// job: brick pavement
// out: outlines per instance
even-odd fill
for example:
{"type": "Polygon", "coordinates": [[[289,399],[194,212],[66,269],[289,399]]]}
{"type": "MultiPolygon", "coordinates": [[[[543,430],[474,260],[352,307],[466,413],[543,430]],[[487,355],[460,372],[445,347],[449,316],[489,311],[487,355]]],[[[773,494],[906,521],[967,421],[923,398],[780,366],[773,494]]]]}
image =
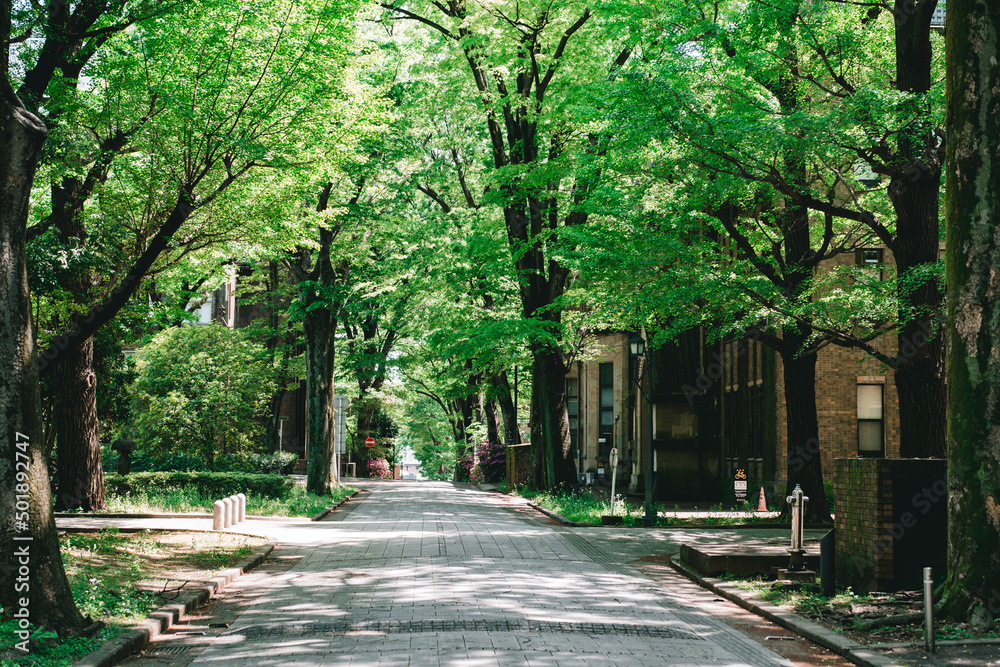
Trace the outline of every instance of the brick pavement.
{"type": "Polygon", "coordinates": [[[418,482],[366,483],[374,492],[360,502],[351,502],[327,521],[310,524],[249,522],[242,528],[248,532],[266,531],[280,540],[285,558],[298,558],[297,565],[270,578],[266,591],[222,634],[214,639],[190,664],[211,666],[312,665],[389,666],[394,665],[791,665],[639,573],[627,563],[650,550],[675,551],[664,531],[632,531],[629,557],[600,543],[615,534],[547,525],[505,498],[444,483],[418,482]]]}

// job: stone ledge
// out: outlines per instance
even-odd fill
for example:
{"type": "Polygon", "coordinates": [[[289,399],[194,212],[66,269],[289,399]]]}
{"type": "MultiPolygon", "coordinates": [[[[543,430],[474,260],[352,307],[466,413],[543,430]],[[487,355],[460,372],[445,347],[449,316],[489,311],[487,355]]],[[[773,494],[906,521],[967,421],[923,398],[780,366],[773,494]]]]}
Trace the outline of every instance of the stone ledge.
{"type": "Polygon", "coordinates": [[[90,653],[73,663],[73,667],[110,667],[127,658],[133,653],[143,649],[155,638],[167,631],[183,617],[207,603],[214,594],[243,574],[259,566],[276,547],[278,543],[272,540],[263,546],[250,558],[222,572],[204,585],[181,596],[174,602],[152,611],[148,618],[110,640],[100,648],[90,653]]]}

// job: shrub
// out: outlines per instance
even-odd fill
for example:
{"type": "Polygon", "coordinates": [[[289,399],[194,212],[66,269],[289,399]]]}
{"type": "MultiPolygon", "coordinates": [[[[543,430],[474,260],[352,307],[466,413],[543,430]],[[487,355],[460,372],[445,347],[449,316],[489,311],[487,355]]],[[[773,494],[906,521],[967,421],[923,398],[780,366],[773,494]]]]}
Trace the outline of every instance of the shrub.
{"type": "Polygon", "coordinates": [[[474,466],[474,459],[471,453],[466,453],[457,457],[456,464],[456,481],[461,482],[469,482],[471,472],[474,466]]]}
{"type": "MultiPolygon", "coordinates": [[[[140,448],[130,455],[131,472],[185,471],[196,472],[209,470],[204,461],[200,456],[180,452],[154,457],[142,449],[140,444],[140,448]]],[[[109,445],[102,445],[102,466],[105,472],[117,472],[119,454],[111,449],[109,445]]]]}
{"type": "Polygon", "coordinates": [[[458,481],[468,481],[472,483],[498,483],[506,478],[506,448],[501,444],[485,442],[477,446],[478,462],[474,463],[473,457],[467,454],[459,458],[459,469],[465,473],[458,481]]]}
{"type": "Polygon", "coordinates": [[[261,418],[266,412],[275,386],[270,366],[262,347],[221,325],[174,327],[160,332],[136,354],[138,376],[131,388],[136,438],[152,458],[177,453],[196,455],[204,460],[210,471],[225,458],[248,454],[257,448],[261,427],[261,418]]]}
{"type": "Polygon", "coordinates": [[[272,454],[254,454],[221,462],[218,466],[222,471],[229,472],[272,474],[288,475],[293,471],[299,459],[296,454],[289,452],[276,452],[272,454]]]}
{"type": "Polygon", "coordinates": [[[388,463],[384,458],[378,458],[374,459],[370,459],[367,463],[367,475],[369,478],[380,479],[390,479],[392,476],[388,463]]]}
{"type": "Polygon", "coordinates": [[[142,491],[182,489],[192,489],[209,496],[220,498],[239,493],[246,493],[252,491],[262,496],[281,499],[287,497],[295,485],[293,478],[280,475],[270,474],[187,472],[146,472],[133,473],[123,476],[116,473],[105,474],[105,488],[107,493],[118,495],[131,494],[142,491]]]}
{"type": "Polygon", "coordinates": [[[506,449],[504,445],[497,443],[484,442],[478,448],[479,467],[483,482],[490,483],[498,483],[506,478],[506,449]]]}

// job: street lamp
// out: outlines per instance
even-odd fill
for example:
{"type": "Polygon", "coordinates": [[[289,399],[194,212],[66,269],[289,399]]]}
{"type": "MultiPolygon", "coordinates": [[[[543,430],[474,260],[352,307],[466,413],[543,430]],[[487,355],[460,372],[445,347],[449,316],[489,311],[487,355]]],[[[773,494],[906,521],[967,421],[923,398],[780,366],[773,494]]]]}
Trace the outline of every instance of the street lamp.
{"type": "Polygon", "coordinates": [[[655,525],[657,516],[653,508],[653,456],[652,439],[653,417],[653,405],[651,399],[651,390],[648,395],[643,391],[641,386],[642,376],[648,372],[649,362],[645,360],[646,342],[640,335],[634,333],[629,340],[630,357],[635,365],[641,360],[644,360],[642,374],[636,371],[635,380],[636,388],[638,392],[646,402],[648,411],[647,438],[647,471],[645,477],[645,511],[644,522],[648,525],[655,525]]]}

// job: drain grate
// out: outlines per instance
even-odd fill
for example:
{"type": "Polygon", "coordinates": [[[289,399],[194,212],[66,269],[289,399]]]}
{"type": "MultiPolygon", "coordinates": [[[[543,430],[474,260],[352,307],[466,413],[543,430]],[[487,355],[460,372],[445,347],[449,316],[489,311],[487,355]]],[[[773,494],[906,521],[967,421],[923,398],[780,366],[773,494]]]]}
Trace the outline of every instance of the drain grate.
{"type": "Polygon", "coordinates": [[[166,646],[150,648],[147,653],[154,654],[177,655],[187,653],[191,647],[184,645],[173,645],[171,646],[166,646]]]}
{"type": "Polygon", "coordinates": [[[302,624],[290,624],[259,626],[251,626],[229,631],[224,635],[239,635],[249,640],[297,636],[370,634],[383,634],[441,632],[528,632],[595,635],[604,636],[633,636],[670,639],[699,640],[703,639],[691,633],[663,626],[614,623],[569,623],[523,620],[449,620],[397,621],[384,620],[380,621],[339,621],[302,624]]]}

